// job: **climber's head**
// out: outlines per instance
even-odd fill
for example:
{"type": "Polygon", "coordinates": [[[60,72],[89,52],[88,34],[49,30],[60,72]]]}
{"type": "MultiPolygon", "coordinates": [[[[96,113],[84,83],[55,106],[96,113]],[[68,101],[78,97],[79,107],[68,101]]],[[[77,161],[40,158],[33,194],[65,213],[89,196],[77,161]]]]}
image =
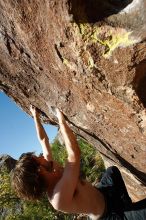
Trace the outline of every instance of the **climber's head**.
{"type": "Polygon", "coordinates": [[[47,172],[52,169],[52,161],[49,162],[45,160],[42,156],[40,157],[35,156],[33,153],[26,153],[21,156],[18,161],[15,168],[14,168],[12,172],[11,179],[12,186],[18,195],[20,197],[24,199],[31,200],[36,200],[40,199],[45,192],[46,192],[47,188],[46,182],[44,176],[43,178],[43,174],[45,171],[46,170],[47,172]]]}

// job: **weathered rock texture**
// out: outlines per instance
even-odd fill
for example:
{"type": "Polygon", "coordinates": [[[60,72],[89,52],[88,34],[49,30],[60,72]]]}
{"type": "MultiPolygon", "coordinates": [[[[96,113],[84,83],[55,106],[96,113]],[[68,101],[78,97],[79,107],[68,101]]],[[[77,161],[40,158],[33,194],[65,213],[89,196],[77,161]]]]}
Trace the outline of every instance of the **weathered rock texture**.
{"type": "Polygon", "coordinates": [[[25,1],[19,0],[0,0],[0,88],[18,104],[25,111],[30,114],[29,105],[32,104],[38,107],[42,113],[42,120],[56,125],[56,120],[47,105],[52,106],[56,106],[62,109],[74,131],[92,143],[100,152],[108,164],[117,164],[122,170],[130,192],[134,200],[146,197],[146,114],[145,110],[146,102],[146,0],[127,0],[123,1],[111,0],[108,1],[98,0],[85,1],[81,0],[41,0],[29,0],[25,1]]]}
{"type": "Polygon", "coordinates": [[[5,170],[5,169],[9,172],[14,168],[16,164],[16,160],[11,157],[12,156],[6,155],[0,155],[0,171],[5,170]]]}

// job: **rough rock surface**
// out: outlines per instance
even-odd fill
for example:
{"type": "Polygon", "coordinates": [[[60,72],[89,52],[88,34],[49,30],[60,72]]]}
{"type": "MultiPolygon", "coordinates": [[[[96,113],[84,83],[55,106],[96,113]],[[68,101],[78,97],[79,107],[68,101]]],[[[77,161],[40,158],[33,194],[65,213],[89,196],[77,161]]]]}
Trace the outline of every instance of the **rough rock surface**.
{"type": "Polygon", "coordinates": [[[4,169],[7,169],[9,173],[15,166],[16,162],[17,161],[10,156],[8,155],[3,154],[5,155],[0,155],[0,171],[4,169]]]}
{"type": "Polygon", "coordinates": [[[97,148],[103,156],[108,165],[114,164],[118,165],[123,173],[133,200],[137,200],[146,196],[146,114],[145,110],[146,104],[146,0],[127,0],[123,1],[111,0],[94,0],[88,1],[78,0],[48,0],[29,0],[25,1],[19,0],[0,0],[0,88],[9,96],[25,111],[30,115],[29,105],[33,104],[42,112],[42,120],[47,123],[58,124],[51,111],[50,106],[56,106],[62,109],[75,133],[85,138],[97,148]]]}

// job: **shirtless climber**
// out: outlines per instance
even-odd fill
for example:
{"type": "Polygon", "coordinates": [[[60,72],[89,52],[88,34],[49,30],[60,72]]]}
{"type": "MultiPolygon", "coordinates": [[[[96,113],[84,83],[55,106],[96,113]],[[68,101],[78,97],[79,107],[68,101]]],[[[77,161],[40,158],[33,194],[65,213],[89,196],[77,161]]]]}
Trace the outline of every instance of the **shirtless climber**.
{"type": "Polygon", "coordinates": [[[12,185],[19,197],[29,200],[38,200],[47,192],[49,202],[52,204],[55,209],[67,213],[86,214],[89,219],[116,219],[141,220],[146,219],[146,199],[137,203],[133,204],[128,194],[119,170],[114,166],[107,169],[97,187],[86,181],[81,181],[79,177],[80,165],[80,149],[73,133],[67,124],[62,113],[59,109],[56,109],[56,113],[61,131],[65,144],[68,156],[65,167],[61,167],[52,157],[51,150],[48,137],[40,121],[39,114],[35,107],[31,106],[30,109],[33,116],[37,132],[37,135],[43,150],[43,156],[38,157],[31,153],[23,154],[18,161],[15,168],[12,173],[12,185]]]}

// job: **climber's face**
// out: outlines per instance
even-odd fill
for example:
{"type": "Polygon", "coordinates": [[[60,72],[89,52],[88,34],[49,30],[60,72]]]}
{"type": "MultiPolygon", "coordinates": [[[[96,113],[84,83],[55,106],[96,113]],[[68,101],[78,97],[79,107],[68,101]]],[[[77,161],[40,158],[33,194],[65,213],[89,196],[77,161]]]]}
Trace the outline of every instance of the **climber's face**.
{"type": "Polygon", "coordinates": [[[43,167],[46,171],[51,172],[53,168],[53,161],[48,161],[42,156],[36,157],[38,156],[34,156],[37,161],[41,167],[43,167]]]}

